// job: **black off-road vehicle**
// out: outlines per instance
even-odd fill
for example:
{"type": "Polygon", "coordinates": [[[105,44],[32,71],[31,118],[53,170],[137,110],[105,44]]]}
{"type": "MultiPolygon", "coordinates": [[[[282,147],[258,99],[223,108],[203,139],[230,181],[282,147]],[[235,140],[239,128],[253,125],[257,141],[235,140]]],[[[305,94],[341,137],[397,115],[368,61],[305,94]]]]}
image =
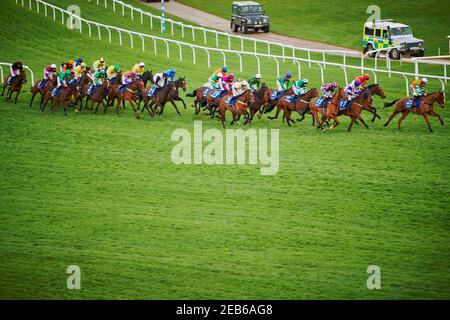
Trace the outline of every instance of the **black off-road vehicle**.
{"type": "Polygon", "coordinates": [[[241,2],[233,2],[232,6],[231,25],[231,29],[236,33],[239,29],[242,33],[246,33],[250,30],[254,30],[257,31],[262,30],[267,33],[270,29],[269,19],[266,15],[262,7],[259,3],[251,1],[245,1],[241,2]]]}

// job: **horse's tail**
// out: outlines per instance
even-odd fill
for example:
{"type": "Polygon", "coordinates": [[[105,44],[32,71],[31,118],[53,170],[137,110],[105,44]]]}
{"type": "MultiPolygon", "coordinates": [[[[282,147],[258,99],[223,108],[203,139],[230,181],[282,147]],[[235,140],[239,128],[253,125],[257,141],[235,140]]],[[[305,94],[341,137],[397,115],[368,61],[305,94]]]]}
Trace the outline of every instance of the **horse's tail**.
{"type": "Polygon", "coordinates": [[[275,107],[277,105],[273,104],[269,104],[268,106],[267,104],[264,108],[264,113],[268,113],[272,111],[275,107]]]}
{"type": "Polygon", "coordinates": [[[398,100],[395,100],[389,103],[384,103],[384,108],[389,107],[393,105],[401,99],[396,99],[398,100]]]}
{"type": "Polygon", "coordinates": [[[196,97],[197,91],[197,89],[196,89],[191,93],[186,94],[187,97],[196,97]]]}

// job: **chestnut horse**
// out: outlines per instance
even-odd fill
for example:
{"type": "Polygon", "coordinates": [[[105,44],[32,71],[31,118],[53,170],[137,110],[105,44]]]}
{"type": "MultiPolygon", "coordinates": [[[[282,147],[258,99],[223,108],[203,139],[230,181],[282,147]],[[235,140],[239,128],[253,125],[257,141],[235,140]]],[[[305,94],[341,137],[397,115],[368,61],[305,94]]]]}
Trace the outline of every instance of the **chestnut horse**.
{"type": "Polygon", "coordinates": [[[27,83],[26,75],[24,71],[22,69],[22,72],[14,79],[10,85],[7,83],[8,81],[9,76],[5,77],[3,81],[3,90],[1,95],[0,96],[4,96],[5,89],[9,86],[7,93],[7,100],[10,100],[12,97],[12,93],[16,92],[15,102],[13,103],[17,103],[18,95],[20,94],[22,87],[22,85],[27,83]]]}
{"type": "MultiPolygon", "coordinates": [[[[42,105],[41,110],[43,113],[48,101],[52,101],[52,110],[54,110],[57,104],[61,104],[64,109],[65,116],[67,116],[67,104],[72,101],[72,97],[79,98],[80,96],[79,88],[77,84],[69,84],[71,85],[64,86],[61,90],[58,96],[52,97],[52,90],[47,91],[44,101],[42,105]]],[[[75,107],[76,113],[78,111],[75,107]]]]}
{"type": "MultiPolygon", "coordinates": [[[[279,114],[282,109],[281,107],[278,107],[277,104],[278,101],[283,97],[287,95],[292,95],[294,94],[292,86],[290,89],[283,93],[279,100],[269,98],[269,102],[265,105],[264,109],[264,113],[268,113],[270,112],[277,106],[277,110],[276,113],[275,117],[272,117],[268,116],[268,119],[272,119],[270,120],[277,119],[279,115],[279,114]]],[[[274,89],[272,92],[272,94],[274,90],[275,91],[274,89]]]]}
{"type": "MultiPolygon", "coordinates": [[[[123,93],[120,93],[120,91],[116,92],[114,98],[117,99],[116,107],[116,111],[118,115],[119,114],[120,108],[120,104],[125,102],[129,102],[133,109],[137,118],[141,117],[140,116],[139,113],[134,104],[135,101],[136,103],[137,97],[137,92],[140,91],[144,96],[145,92],[145,88],[143,83],[142,80],[136,80],[129,84],[128,85],[128,86],[124,91],[123,93]]],[[[106,112],[108,105],[107,103],[105,106],[104,112],[106,112]]]]}
{"type": "Polygon", "coordinates": [[[196,89],[191,93],[186,94],[187,97],[193,97],[195,98],[192,107],[195,108],[195,114],[197,114],[200,112],[200,108],[205,107],[206,107],[206,98],[203,97],[205,90],[209,89],[210,91],[214,90],[207,87],[201,87],[196,89]]]}
{"type": "Polygon", "coordinates": [[[415,107],[407,108],[406,104],[410,98],[404,98],[396,100],[390,103],[385,103],[385,107],[389,107],[395,104],[395,108],[393,113],[390,116],[387,121],[384,125],[386,127],[390,122],[398,113],[402,113],[402,114],[397,124],[398,129],[400,129],[401,123],[406,117],[410,112],[414,113],[418,115],[422,115],[428,127],[430,132],[433,132],[429,120],[428,115],[430,115],[438,118],[441,124],[444,125],[444,123],[442,119],[438,113],[434,111],[433,106],[434,102],[438,102],[442,109],[445,104],[445,99],[444,92],[440,91],[421,97],[420,107],[415,107]]]}
{"type": "Polygon", "coordinates": [[[232,122],[229,124],[232,125],[235,121],[239,121],[241,115],[244,115],[246,120],[244,124],[248,124],[250,115],[247,110],[247,106],[255,102],[253,94],[250,90],[235,98],[234,105],[230,105],[226,103],[227,99],[233,95],[231,93],[226,95],[220,99],[219,105],[219,109],[220,117],[223,128],[226,128],[224,123],[225,119],[225,113],[228,109],[228,111],[232,112],[233,118],[232,122]]]}
{"type": "Polygon", "coordinates": [[[52,90],[56,87],[57,83],[57,76],[53,75],[52,79],[47,80],[45,85],[44,88],[39,88],[39,86],[42,80],[37,80],[31,89],[31,95],[32,93],[31,100],[29,106],[31,108],[36,95],[40,94],[41,99],[40,103],[40,107],[42,107],[42,104],[47,91],[52,90]]]}
{"type": "Polygon", "coordinates": [[[291,119],[291,115],[292,111],[298,112],[303,118],[299,121],[303,120],[306,111],[311,99],[315,98],[319,96],[318,90],[314,88],[310,90],[298,98],[295,103],[289,102],[285,99],[289,96],[285,95],[277,102],[277,108],[281,108],[284,112],[283,116],[286,120],[288,125],[291,126],[290,122],[296,123],[291,119]]]}

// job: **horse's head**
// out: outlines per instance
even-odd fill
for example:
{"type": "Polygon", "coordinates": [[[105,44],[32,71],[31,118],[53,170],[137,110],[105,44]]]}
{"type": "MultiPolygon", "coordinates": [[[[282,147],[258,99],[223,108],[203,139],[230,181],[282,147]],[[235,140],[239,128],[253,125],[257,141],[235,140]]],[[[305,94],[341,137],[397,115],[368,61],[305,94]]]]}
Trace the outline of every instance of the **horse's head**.
{"type": "Polygon", "coordinates": [[[244,94],[244,98],[248,104],[252,104],[251,105],[255,103],[255,101],[253,93],[252,94],[251,90],[247,90],[245,96],[244,94]]]}
{"type": "Polygon", "coordinates": [[[438,98],[437,96],[437,101],[441,107],[442,108],[444,108],[445,104],[445,95],[444,91],[439,91],[438,98]]]}
{"type": "Polygon", "coordinates": [[[180,88],[185,92],[186,92],[186,82],[184,77],[181,77],[174,82],[175,86],[177,89],[180,88]]]}
{"type": "Polygon", "coordinates": [[[384,99],[386,98],[384,91],[378,84],[373,84],[369,86],[368,87],[367,89],[369,90],[371,95],[377,95],[384,99]]]}
{"type": "Polygon", "coordinates": [[[22,84],[26,84],[27,83],[26,74],[26,73],[22,71],[20,74],[20,80],[22,84]]]}

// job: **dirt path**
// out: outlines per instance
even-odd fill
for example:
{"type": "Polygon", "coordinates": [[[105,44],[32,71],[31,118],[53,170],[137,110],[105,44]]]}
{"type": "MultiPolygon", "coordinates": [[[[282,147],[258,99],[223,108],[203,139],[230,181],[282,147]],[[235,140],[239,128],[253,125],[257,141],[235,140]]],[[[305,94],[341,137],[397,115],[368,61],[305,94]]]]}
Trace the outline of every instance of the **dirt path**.
{"type": "MultiPolygon", "coordinates": [[[[166,12],[205,27],[215,29],[224,32],[231,33],[230,25],[230,21],[191,7],[182,4],[172,0],[169,2],[165,3],[165,8],[166,12]]],[[[360,51],[321,43],[313,41],[300,39],[273,33],[253,32],[255,33],[246,34],[236,33],[242,36],[281,43],[301,48],[328,50],[341,50],[351,52],[355,55],[360,56],[360,51]]],[[[162,4],[158,3],[146,3],[146,4],[155,8],[160,9],[162,4]]]]}

